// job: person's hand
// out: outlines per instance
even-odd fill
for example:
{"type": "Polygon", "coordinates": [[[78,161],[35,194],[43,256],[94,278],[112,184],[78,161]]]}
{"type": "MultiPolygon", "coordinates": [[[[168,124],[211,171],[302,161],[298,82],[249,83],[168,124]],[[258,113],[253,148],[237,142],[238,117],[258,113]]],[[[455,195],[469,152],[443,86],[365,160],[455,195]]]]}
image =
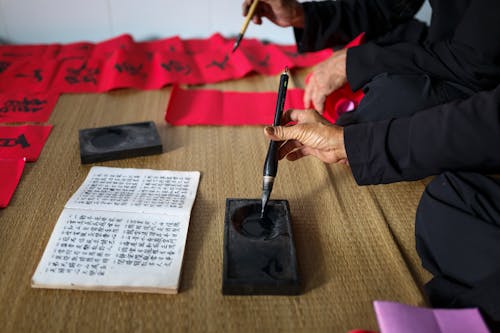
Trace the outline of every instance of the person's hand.
{"type": "Polygon", "coordinates": [[[316,66],[309,78],[309,80],[306,84],[304,96],[304,106],[307,108],[313,108],[321,114],[324,112],[324,105],[327,96],[342,86],[347,82],[346,67],[346,62],[347,48],[333,52],[335,53],[329,58],[316,66]]]}
{"type": "Polygon", "coordinates": [[[287,158],[292,161],[299,159],[305,156],[312,155],[327,163],[336,163],[338,162],[347,163],[347,157],[344,144],[343,133],[343,128],[330,123],[314,110],[289,110],[283,116],[282,124],[287,124],[294,121],[296,125],[267,127],[264,130],[266,137],[275,141],[286,141],[279,147],[279,159],[287,158]]]}
{"type": "MultiPolygon", "coordinates": [[[[280,27],[289,27],[291,26],[301,28],[304,26],[304,14],[302,5],[297,0],[260,0],[255,11],[252,21],[258,25],[262,24],[262,18],[265,17],[280,27]]],[[[242,7],[243,16],[246,16],[251,5],[254,0],[243,0],[242,7]]]]}

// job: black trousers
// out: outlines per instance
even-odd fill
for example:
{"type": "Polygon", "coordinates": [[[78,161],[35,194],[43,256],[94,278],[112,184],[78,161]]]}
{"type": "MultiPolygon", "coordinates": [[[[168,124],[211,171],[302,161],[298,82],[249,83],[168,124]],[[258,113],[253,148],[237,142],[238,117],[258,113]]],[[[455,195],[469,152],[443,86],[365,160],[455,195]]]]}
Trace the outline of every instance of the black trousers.
{"type": "Polygon", "coordinates": [[[433,278],[425,287],[427,294],[432,305],[438,307],[479,307],[488,320],[500,322],[500,180],[480,174],[460,172],[455,173],[447,172],[438,176],[427,186],[417,209],[415,230],[417,251],[424,267],[433,274],[433,278]]]}
{"type": "MultiPolygon", "coordinates": [[[[479,307],[492,326],[495,321],[500,321],[500,181],[483,175],[472,173],[454,173],[446,172],[436,177],[428,186],[423,194],[417,211],[416,222],[416,237],[417,251],[424,267],[432,273],[434,277],[426,286],[426,291],[432,305],[438,307],[479,307]]],[[[343,115],[338,119],[337,124],[344,126],[351,124],[409,116],[421,110],[456,99],[465,99],[475,92],[458,84],[436,80],[427,75],[408,75],[380,74],[364,87],[365,95],[357,110],[343,115]]]]}

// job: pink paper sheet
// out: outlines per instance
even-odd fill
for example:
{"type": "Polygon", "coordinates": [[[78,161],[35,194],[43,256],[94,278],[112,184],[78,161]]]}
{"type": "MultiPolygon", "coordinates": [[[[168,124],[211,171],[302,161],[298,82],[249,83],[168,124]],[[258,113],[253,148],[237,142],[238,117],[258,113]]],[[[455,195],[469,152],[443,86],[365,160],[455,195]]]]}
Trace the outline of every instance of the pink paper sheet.
{"type": "MultiPolygon", "coordinates": [[[[268,125],[273,123],[277,96],[277,92],[238,92],[196,89],[184,89],[174,85],[172,90],[165,117],[166,121],[173,125],[268,125]]],[[[333,123],[344,110],[344,104],[351,103],[356,107],[363,96],[362,92],[354,92],[346,85],[329,96],[326,101],[324,117],[333,123]]],[[[304,91],[300,89],[288,89],[285,101],[285,109],[304,109],[303,100],[304,91]]]]}
{"type": "Polygon", "coordinates": [[[421,308],[393,302],[381,301],[375,301],[374,306],[381,333],[419,333],[423,332],[428,333],[487,333],[489,332],[478,310],[474,309],[437,309],[421,308]]]}
{"type": "Polygon", "coordinates": [[[6,159],[0,158],[0,208],[4,208],[8,205],[13,194],[17,186],[22,175],[23,170],[25,165],[25,161],[23,158],[13,159],[6,159]]]}

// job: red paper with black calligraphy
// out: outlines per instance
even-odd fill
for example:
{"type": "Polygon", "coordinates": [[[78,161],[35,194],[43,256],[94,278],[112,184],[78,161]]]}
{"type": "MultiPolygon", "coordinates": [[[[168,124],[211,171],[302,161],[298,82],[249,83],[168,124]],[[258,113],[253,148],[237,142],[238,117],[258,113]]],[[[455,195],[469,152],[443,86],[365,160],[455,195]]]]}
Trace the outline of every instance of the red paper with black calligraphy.
{"type": "Polygon", "coordinates": [[[26,92],[0,92],[0,123],[11,122],[46,122],[49,118],[57,102],[59,95],[55,93],[32,93],[28,91],[26,92]]]}
{"type": "Polygon", "coordinates": [[[76,59],[72,59],[60,62],[59,67],[51,86],[51,90],[60,92],[69,93],[99,92],[104,90],[99,88],[102,71],[102,68],[104,61],[96,58],[84,59],[86,60],[76,59]]]}
{"type": "Polygon", "coordinates": [[[279,74],[286,65],[290,68],[312,66],[333,54],[329,49],[313,53],[297,54],[295,46],[267,44],[255,39],[245,39],[236,52],[232,52],[234,39],[225,38],[217,33],[206,39],[182,39],[174,37],[151,42],[136,43],[130,35],[124,35],[95,44],[84,42],[63,45],[57,44],[46,45],[0,46],[0,91],[28,91],[32,92],[53,91],[62,93],[81,92],[103,92],[121,88],[157,89],[169,84],[201,84],[241,78],[251,73],[270,75],[279,74]]]}
{"type": "Polygon", "coordinates": [[[18,184],[23,172],[25,161],[23,158],[13,159],[6,159],[0,158],[0,208],[5,208],[9,203],[18,184]]]}
{"type": "Polygon", "coordinates": [[[9,62],[4,62],[4,70],[0,72],[0,91],[16,91],[41,92],[48,91],[51,87],[52,80],[56,73],[59,62],[53,59],[49,60],[45,60],[40,58],[30,58],[27,59],[9,62]]]}
{"type": "Polygon", "coordinates": [[[37,160],[50,133],[52,128],[50,125],[43,126],[33,125],[27,125],[23,126],[0,126],[0,158],[25,158],[29,162],[33,162],[37,160]]]}

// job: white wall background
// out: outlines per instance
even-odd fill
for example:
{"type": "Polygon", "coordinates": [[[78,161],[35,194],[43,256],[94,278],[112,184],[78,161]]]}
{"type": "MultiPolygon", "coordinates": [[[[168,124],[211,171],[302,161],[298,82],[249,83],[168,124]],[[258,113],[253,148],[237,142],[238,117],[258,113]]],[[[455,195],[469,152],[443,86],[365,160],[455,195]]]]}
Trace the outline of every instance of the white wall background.
{"type": "MultiPolygon", "coordinates": [[[[241,15],[241,0],[70,0],[0,0],[0,41],[7,43],[63,43],[79,41],[98,42],[125,33],[130,34],[138,41],[168,37],[178,35],[183,38],[205,38],[218,31],[228,37],[238,33],[244,19],[241,15]]],[[[246,36],[269,40],[277,43],[294,44],[292,29],[279,28],[266,20],[261,27],[250,23],[246,36]]],[[[417,16],[427,22],[430,16],[430,8],[427,1],[417,16]]]]}

